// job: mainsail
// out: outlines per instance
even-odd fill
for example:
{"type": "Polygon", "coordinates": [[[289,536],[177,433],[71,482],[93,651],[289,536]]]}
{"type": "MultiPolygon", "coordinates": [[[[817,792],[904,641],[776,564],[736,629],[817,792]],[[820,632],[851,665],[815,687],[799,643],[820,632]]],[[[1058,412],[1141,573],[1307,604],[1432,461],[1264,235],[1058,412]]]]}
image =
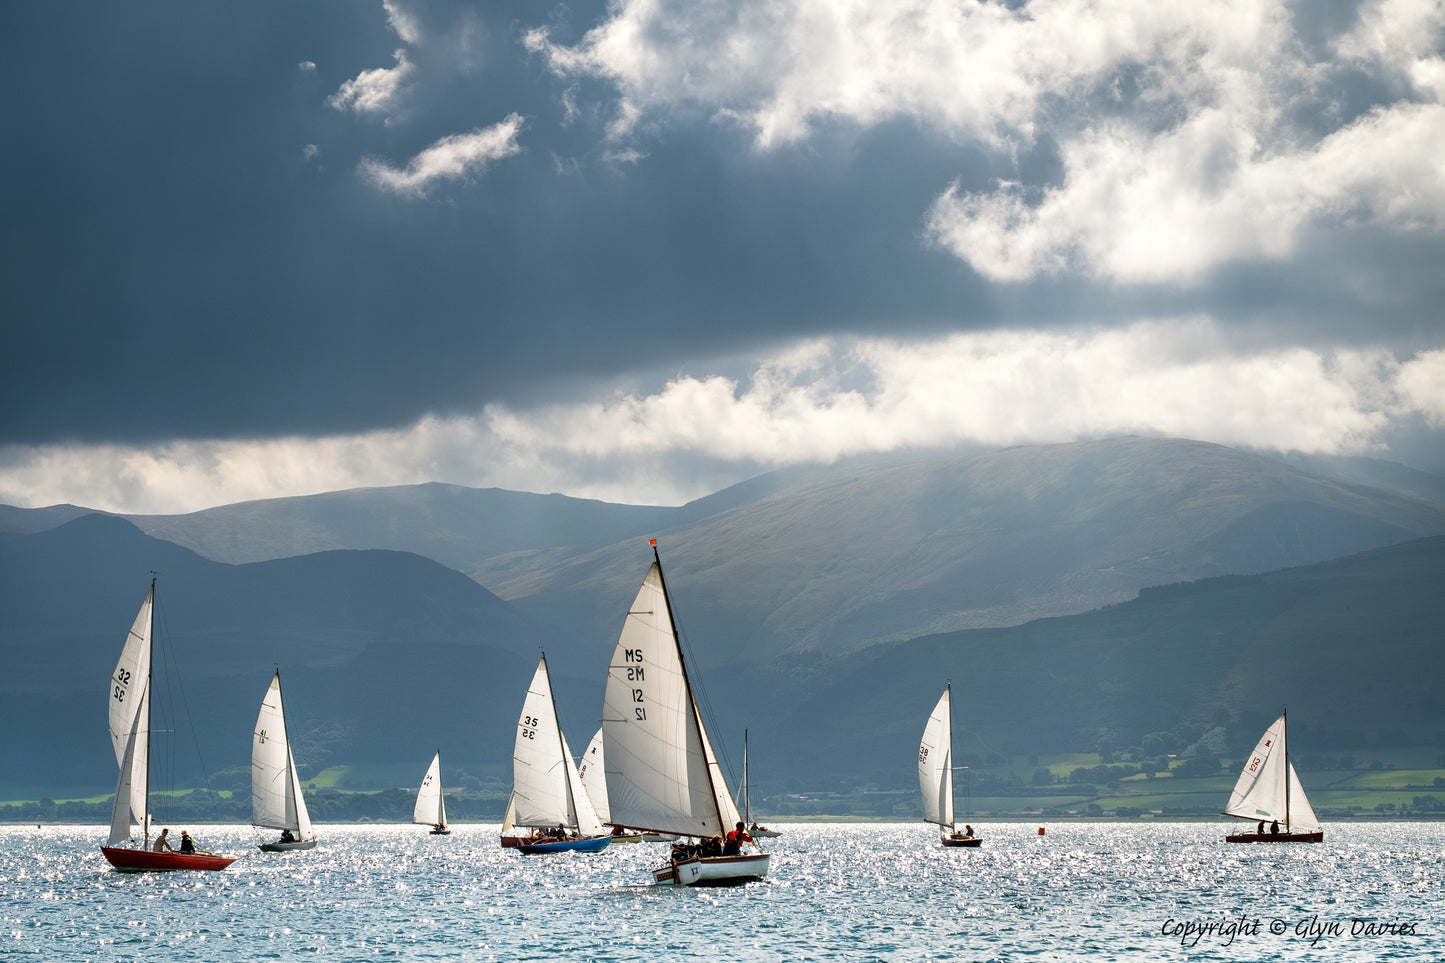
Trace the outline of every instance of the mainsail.
{"type": "Polygon", "coordinates": [[[1286,716],[1282,714],[1264,733],[1241,773],[1224,812],[1228,815],[1254,820],[1279,821],[1289,830],[1304,832],[1316,832],[1322,829],[1306,797],[1287,752],[1286,716]]]}
{"type": "Polygon", "coordinates": [[[602,722],[606,749],[606,781],[610,824],[638,830],[706,837],[725,835],[740,818],[699,715],[680,651],[659,562],[653,562],[627,615],[609,667],[602,722]]]}
{"type": "Polygon", "coordinates": [[[252,772],[252,822],[255,826],[282,830],[290,828],[300,841],[311,838],[313,832],[291,750],[284,716],[279,675],[277,670],[263,700],[253,735],[252,772]]]}
{"type": "Polygon", "coordinates": [[[514,784],[512,798],[515,825],[538,828],[562,825],[576,829],[583,837],[602,834],[602,825],[582,784],[557,716],[546,660],[544,655],[540,660],[524,702],[514,748],[514,784]]]}
{"type": "Polygon", "coordinates": [[[951,744],[951,686],[946,686],[945,690],[929,718],[924,731],[919,750],[918,771],[923,807],[924,820],[952,830],[955,824],[954,813],[951,744]]]}
{"type": "Polygon", "coordinates": [[[112,846],[130,837],[132,813],[141,826],[142,835],[148,840],[150,829],[147,811],[149,739],[150,672],[155,585],[154,581],[131,628],[110,682],[109,705],[109,727],[119,771],[108,844],[112,846]]]}
{"type": "Polygon", "coordinates": [[[413,823],[437,826],[446,826],[446,815],[440,773],[440,758],[438,750],[425,775],[418,792],[413,814],[413,823]]]}

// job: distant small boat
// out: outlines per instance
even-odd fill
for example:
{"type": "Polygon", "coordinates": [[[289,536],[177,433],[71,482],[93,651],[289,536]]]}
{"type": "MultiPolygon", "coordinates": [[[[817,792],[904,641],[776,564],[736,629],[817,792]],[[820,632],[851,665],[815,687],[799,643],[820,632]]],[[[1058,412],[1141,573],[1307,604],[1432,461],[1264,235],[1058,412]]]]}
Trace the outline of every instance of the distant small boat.
{"type": "Polygon", "coordinates": [[[668,862],[651,870],[655,883],[694,886],[732,886],[765,878],[771,856],[761,851],[725,855],[721,838],[742,821],[700,717],[673,620],[671,605],[654,541],[654,559],[628,612],[609,666],[602,721],[607,751],[606,774],[611,824],[636,831],[701,837],[701,846],[674,846],[668,862]]]}
{"type": "Polygon", "coordinates": [[[780,831],[776,831],[760,825],[753,820],[750,805],[750,793],[748,759],[748,730],[745,730],[742,776],[742,794],[744,802],[743,813],[749,835],[755,838],[775,838],[781,835],[780,831]]]}
{"type": "Polygon", "coordinates": [[[430,835],[445,835],[450,834],[447,822],[440,773],[440,755],[438,750],[427,771],[419,788],[413,814],[413,823],[431,826],[430,835]]]}
{"type": "Polygon", "coordinates": [[[502,835],[503,848],[514,848],[527,855],[566,852],[598,852],[607,847],[612,839],[606,834],[583,785],[558,719],[545,655],[541,657],[525,698],[514,745],[514,786],[502,835]],[[516,825],[534,830],[529,836],[508,836],[509,831],[516,825]]]}
{"type": "Polygon", "coordinates": [[[280,839],[258,845],[262,852],[286,852],[315,849],[317,841],[307,810],[290,744],[283,707],[280,678],[278,669],[263,699],[253,736],[252,769],[252,824],[257,827],[281,830],[280,839]]]}
{"type": "Polygon", "coordinates": [[[953,780],[951,722],[951,685],[947,685],[925,727],[920,746],[918,760],[918,773],[923,804],[924,820],[940,826],[940,842],[941,846],[975,848],[981,846],[982,838],[973,834],[969,826],[963,833],[956,830],[953,790],[953,780]]]}
{"type": "Polygon", "coordinates": [[[150,709],[153,625],[155,578],[134,622],[109,684],[109,726],[119,770],[108,843],[100,848],[104,856],[118,871],[131,872],[226,869],[236,858],[201,852],[154,851],[150,848],[149,783],[150,709]],[[131,813],[142,828],[142,848],[133,849],[116,845],[131,838],[131,813]]]}
{"type": "Polygon", "coordinates": [[[1243,768],[1224,813],[1231,816],[1258,822],[1256,831],[1226,835],[1226,843],[1245,843],[1323,842],[1323,830],[1310,805],[1288,756],[1286,715],[1282,714],[1265,732],[1243,768]]]}

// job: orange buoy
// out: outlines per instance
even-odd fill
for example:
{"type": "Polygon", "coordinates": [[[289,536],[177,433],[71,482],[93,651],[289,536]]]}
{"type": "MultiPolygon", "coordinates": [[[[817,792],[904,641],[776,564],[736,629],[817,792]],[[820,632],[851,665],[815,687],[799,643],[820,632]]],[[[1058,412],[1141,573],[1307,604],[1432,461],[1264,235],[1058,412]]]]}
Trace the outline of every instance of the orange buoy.
{"type": "Polygon", "coordinates": [[[1038,827],[1038,836],[1045,836],[1045,827],[1038,827]]]}

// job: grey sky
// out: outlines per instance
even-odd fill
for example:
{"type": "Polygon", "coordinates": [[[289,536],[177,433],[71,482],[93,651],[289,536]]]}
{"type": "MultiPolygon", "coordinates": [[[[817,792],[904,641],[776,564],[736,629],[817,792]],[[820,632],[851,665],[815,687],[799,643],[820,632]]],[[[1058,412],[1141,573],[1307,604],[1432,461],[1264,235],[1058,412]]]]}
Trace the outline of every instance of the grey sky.
{"type": "Polygon", "coordinates": [[[129,5],[8,4],[0,13],[6,118],[0,416],[0,501],[159,511],[352,485],[441,480],[649,501],[681,499],[770,466],[901,446],[1028,443],[1123,432],[1176,434],[1256,447],[1383,455],[1440,471],[1445,404],[1445,12],[1424,0],[1313,4],[1254,2],[874,2],[531,4],[432,2],[199,4],[178,2],[129,5]]]}

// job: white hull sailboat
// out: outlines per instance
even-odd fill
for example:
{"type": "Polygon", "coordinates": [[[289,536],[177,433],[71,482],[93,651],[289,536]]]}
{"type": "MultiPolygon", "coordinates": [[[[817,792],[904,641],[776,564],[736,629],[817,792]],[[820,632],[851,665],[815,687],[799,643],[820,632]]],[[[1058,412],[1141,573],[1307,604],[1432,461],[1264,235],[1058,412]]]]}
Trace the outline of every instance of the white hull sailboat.
{"type": "Polygon", "coordinates": [[[764,879],[769,867],[770,855],[760,851],[721,855],[721,838],[742,824],[741,817],[723,776],[700,716],[680,645],[654,539],[654,560],[628,613],[609,667],[602,720],[606,751],[605,775],[611,825],[634,831],[692,837],[705,841],[700,847],[675,846],[668,863],[653,870],[654,882],[673,885],[728,886],[764,879]]]}
{"type": "Polygon", "coordinates": [[[514,786],[503,831],[503,846],[531,855],[564,852],[599,852],[611,842],[584,787],[559,722],[545,656],[541,658],[525,698],[514,747],[514,786]],[[525,837],[507,835],[514,826],[530,828],[533,832],[525,837]]]}
{"type": "Polygon", "coordinates": [[[972,826],[964,832],[956,831],[953,791],[953,766],[951,728],[951,685],[947,685],[925,727],[919,750],[918,771],[923,807],[923,820],[940,826],[940,844],[946,847],[980,847],[982,839],[972,833],[972,826]]]}
{"type": "Polygon", "coordinates": [[[289,740],[281,694],[280,676],[277,670],[263,700],[253,735],[252,770],[252,824],[258,828],[268,828],[282,831],[280,839],[258,845],[262,852],[284,852],[314,849],[317,841],[307,810],[289,740]]]}
{"type": "Polygon", "coordinates": [[[155,595],[155,578],[133,624],[111,680],[108,694],[110,732],[120,770],[107,845],[100,847],[105,858],[119,871],[130,872],[225,869],[235,858],[199,852],[152,851],[150,842],[149,785],[151,667],[155,595]],[[141,827],[142,848],[119,846],[132,836],[132,814],[141,827]]]}
{"type": "Polygon", "coordinates": [[[1226,835],[1226,841],[1232,843],[1322,842],[1323,830],[1310,805],[1288,756],[1286,714],[1282,714],[1265,732],[1248,759],[1232,792],[1224,814],[1257,822],[1256,831],[1226,835]]]}
{"type": "Polygon", "coordinates": [[[427,771],[419,788],[413,812],[413,823],[431,826],[431,835],[446,835],[450,833],[447,823],[440,773],[440,754],[438,750],[427,771]]]}

